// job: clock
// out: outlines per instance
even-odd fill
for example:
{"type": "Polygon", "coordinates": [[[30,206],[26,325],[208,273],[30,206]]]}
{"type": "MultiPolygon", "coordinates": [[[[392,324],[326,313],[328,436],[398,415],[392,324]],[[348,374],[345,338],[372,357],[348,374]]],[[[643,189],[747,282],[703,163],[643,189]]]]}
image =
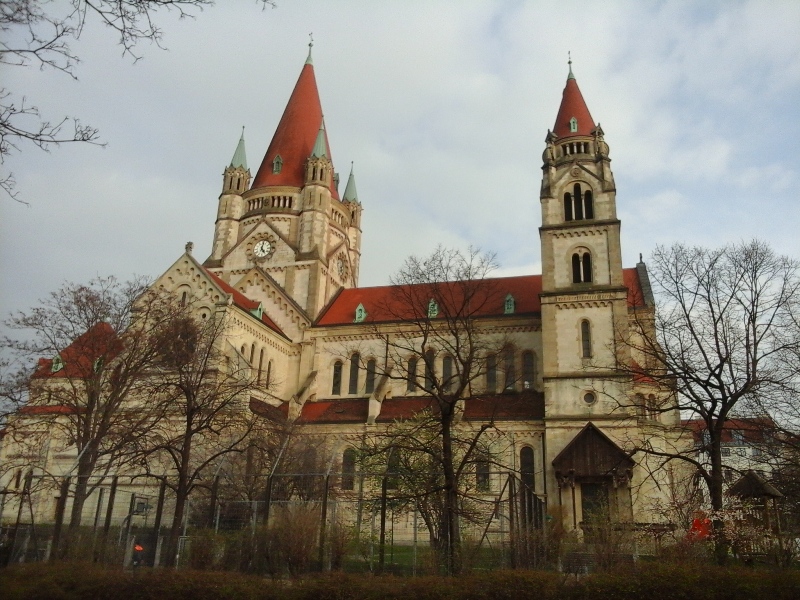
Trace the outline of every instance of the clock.
{"type": "Polygon", "coordinates": [[[271,243],[267,240],[260,240],[253,248],[253,252],[256,257],[261,258],[267,257],[270,253],[272,249],[271,243]]]}

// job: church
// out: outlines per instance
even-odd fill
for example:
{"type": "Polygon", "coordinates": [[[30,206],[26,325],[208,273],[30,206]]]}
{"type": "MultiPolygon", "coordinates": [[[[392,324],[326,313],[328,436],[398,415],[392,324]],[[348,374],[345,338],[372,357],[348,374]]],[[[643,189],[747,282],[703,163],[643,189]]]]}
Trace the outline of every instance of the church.
{"type": "MultiPolygon", "coordinates": [[[[298,427],[301,433],[323,439],[329,465],[353,475],[355,449],[371,434],[385,432],[429,409],[435,380],[445,392],[461,377],[454,428],[488,431],[494,470],[472,467],[477,491],[502,493],[501,472],[514,475],[537,502],[540,525],[546,514],[569,530],[579,530],[592,511],[605,507],[611,519],[629,523],[653,523],[653,506],[669,502],[672,473],[647,464],[647,456],[632,451],[646,443],[653,448],[678,443],[679,413],[669,408],[669,397],[644,376],[631,376],[642,361],[625,341],[647,333],[653,322],[654,300],[644,262],[623,268],[614,178],[604,131],[592,117],[570,66],[552,131],[544,132],[540,197],[542,274],[486,278],[469,285],[453,279],[359,288],[363,208],[352,169],[345,183],[335,170],[310,52],[254,176],[248,165],[243,134],[223,174],[211,253],[207,258],[194,257],[192,244],[152,285],[191,305],[201,319],[226,318],[226,352],[250,371],[256,384],[248,408],[258,415],[298,427]],[[445,298],[472,302],[463,324],[474,338],[485,341],[467,362],[451,346],[456,333],[445,298]],[[658,410],[632,398],[648,399],[658,410]]],[[[341,476],[340,488],[352,491],[352,477],[341,476]]],[[[51,365],[52,379],[67,374],[51,365]]],[[[75,457],[63,455],[64,466],[73,463],[75,457]]]]}
{"type": "MultiPolygon", "coordinates": [[[[601,126],[594,121],[576,80],[571,65],[552,131],[547,131],[542,158],[540,242],[543,274],[487,279],[497,297],[474,314],[508,349],[482,358],[481,376],[472,382],[459,414],[463,424],[490,421],[509,439],[499,460],[522,478],[550,514],[560,514],[566,529],[577,529],[590,509],[606,502],[620,521],[652,522],[651,503],[666,500],[668,473],[655,473],[629,450],[645,441],[654,446],[670,443],[679,414],[669,410],[645,411],[624,398],[657,396],[645,377],[624,377],[614,365],[636,365],[636,358],[623,340],[651,322],[655,304],[644,263],[623,269],[610,151],[601,126]]],[[[454,373],[454,357],[409,344],[405,357],[386,341],[393,336],[410,336],[402,312],[394,309],[401,286],[358,287],[362,206],[352,169],[343,187],[334,165],[310,52],[254,177],[247,163],[243,135],[224,173],[211,254],[202,262],[191,254],[192,245],[154,284],[183,298],[191,297],[205,318],[224,305],[233,323],[229,343],[265,385],[251,400],[252,410],[302,426],[304,431],[324,435],[343,466],[362,435],[414,416],[429,395],[424,381],[435,372],[446,379],[454,373]]],[[[431,297],[424,320],[435,323],[438,307],[431,297]]]]}

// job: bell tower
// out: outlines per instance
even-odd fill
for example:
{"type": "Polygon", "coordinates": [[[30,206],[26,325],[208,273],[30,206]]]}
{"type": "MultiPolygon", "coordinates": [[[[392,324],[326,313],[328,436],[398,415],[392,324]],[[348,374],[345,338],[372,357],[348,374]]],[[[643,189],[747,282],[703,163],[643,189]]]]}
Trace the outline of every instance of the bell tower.
{"type": "Polygon", "coordinates": [[[590,416],[597,412],[602,400],[595,387],[598,376],[612,373],[623,347],[614,341],[627,319],[627,289],[624,284],[620,244],[620,223],[616,211],[615,183],[610,167],[609,149],[601,127],[593,120],[573,74],[570,61],[569,73],[554,127],[547,135],[542,167],[543,173],[540,197],[542,214],[540,233],[542,264],[542,325],[544,349],[543,366],[548,416],[590,416]]]}
{"type": "Polygon", "coordinates": [[[554,127],[546,136],[540,197],[542,214],[540,232],[542,267],[541,313],[542,317],[543,369],[547,447],[546,463],[556,468],[548,473],[548,488],[573,497],[563,515],[565,526],[572,528],[587,517],[593,498],[624,515],[630,516],[631,498],[628,487],[608,480],[607,473],[579,473],[561,468],[568,448],[588,448],[587,441],[576,437],[576,425],[583,423],[587,432],[597,431],[604,444],[614,446],[615,431],[625,419],[619,408],[629,390],[627,381],[619,377],[618,364],[630,364],[629,351],[619,338],[629,325],[628,298],[621,261],[620,224],[616,211],[616,190],[603,130],[592,118],[573,74],[570,61],[569,73],[554,127]]]}

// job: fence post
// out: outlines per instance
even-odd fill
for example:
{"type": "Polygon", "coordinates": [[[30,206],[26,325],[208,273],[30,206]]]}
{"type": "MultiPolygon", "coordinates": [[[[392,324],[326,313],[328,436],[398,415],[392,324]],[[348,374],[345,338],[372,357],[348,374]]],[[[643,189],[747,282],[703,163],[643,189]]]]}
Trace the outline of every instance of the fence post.
{"type": "Polygon", "coordinates": [[[163,513],[163,506],[165,501],[166,483],[166,479],[162,479],[159,489],[159,493],[156,510],[153,529],[154,533],[152,543],[152,557],[149,562],[151,567],[155,567],[158,553],[157,551],[160,539],[160,531],[163,513]]]}
{"type": "Polygon", "coordinates": [[[509,537],[510,559],[510,564],[511,568],[516,568],[517,564],[517,537],[515,528],[517,524],[515,516],[515,512],[517,508],[517,501],[516,478],[511,474],[509,474],[509,537]]]}
{"type": "Polygon", "coordinates": [[[269,475],[267,478],[267,481],[265,493],[265,501],[264,524],[268,529],[269,523],[270,511],[272,490],[273,484],[273,475],[269,475]]]}
{"type": "Polygon", "coordinates": [[[215,475],[212,483],[210,497],[210,503],[209,510],[206,527],[210,529],[214,526],[214,521],[216,512],[216,508],[218,496],[219,479],[219,475],[215,475]]]}
{"type": "Polygon", "coordinates": [[[30,489],[32,484],[33,472],[32,469],[27,472],[25,477],[22,491],[20,496],[15,526],[9,541],[10,547],[7,563],[9,565],[13,562],[16,540],[22,517],[25,498],[27,497],[30,504],[30,489]]]}
{"type": "Polygon", "coordinates": [[[51,543],[51,547],[49,559],[52,563],[58,555],[64,515],[70,483],[70,477],[65,477],[61,484],[59,493],[60,493],[56,506],[54,528],[51,543]]]}
{"type": "Polygon", "coordinates": [[[95,551],[94,562],[97,562],[101,555],[105,555],[108,535],[110,529],[114,506],[118,479],[116,475],[112,477],[111,486],[109,493],[108,504],[106,512],[106,516],[101,539],[100,551],[95,551]]]}
{"type": "Polygon", "coordinates": [[[378,573],[382,573],[384,568],[385,554],[386,515],[388,479],[385,475],[382,480],[381,491],[381,510],[380,523],[379,546],[379,556],[378,573]]]}
{"type": "Polygon", "coordinates": [[[329,487],[329,475],[325,475],[324,480],[324,485],[322,503],[320,528],[319,547],[319,567],[320,571],[324,571],[324,558],[327,516],[327,510],[329,487]]]}

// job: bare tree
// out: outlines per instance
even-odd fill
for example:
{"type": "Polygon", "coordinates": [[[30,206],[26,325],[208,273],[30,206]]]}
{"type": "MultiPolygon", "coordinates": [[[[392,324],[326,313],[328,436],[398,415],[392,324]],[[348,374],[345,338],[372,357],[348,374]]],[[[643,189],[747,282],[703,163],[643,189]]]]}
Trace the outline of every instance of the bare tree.
{"type": "Polygon", "coordinates": [[[142,392],[145,378],[159,357],[159,344],[171,317],[160,297],[147,293],[144,279],[121,283],[113,278],[99,278],[86,285],[66,284],[28,312],[18,312],[5,322],[9,328],[20,332],[20,337],[3,339],[3,345],[15,359],[28,365],[23,369],[8,373],[3,388],[24,404],[9,420],[8,433],[16,445],[37,444],[45,437],[51,443],[76,450],[77,457],[71,471],[76,477],[70,527],[74,529],[80,526],[84,501],[109,472],[122,467],[133,459],[135,446],[158,422],[160,414],[158,405],[138,403],[133,411],[131,406],[142,392]]]}
{"type": "MultiPolygon", "coordinates": [[[[640,414],[652,417],[678,409],[686,422],[699,420],[702,424],[699,444],[654,445],[645,440],[637,449],[660,459],[660,465],[677,460],[691,465],[705,484],[712,509],[719,512],[724,506],[722,443],[724,425],[732,418],[793,395],[796,389],[796,368],[791,356],[797,351],[800,335],[794,317],[800,297],[800,267],[796,261],[776,254],[763,242],[754,241],[712,249],[679,245],[660,247],[655,251],[650,271],[658,301],[653,321],[642,319],[627,340],[633,359],[632,365],[618,366],[635,380],[661,390],[669,390],[668,395],[619,399],[621,403],[637,408],[640,414]]],[[[723,560],[727,551],[722,522],[716,522],[718,559],[723,560]]],[[[685,441],[693,432],[687,429],[685,441]]]]}
{"type": "MultiPolygon", "coordinates": [[[[214,0],[70,0],[59,5],[46,0],[4,0],[0,5],[0,65],[52,69],[77,80],[76,67],[80,61],[70,44],[79,38],[85,27],[94,21],[111,29],[117,37],[123,53],[139,60],[136,49],[141,41],[150,41],[162,48],[163,32],[156,22],[157,13],[163,10],[177,12],[180,18],[192,17],[194,12],[212,4],[214,0]]],[[[98,130],[76,118],[67,116],[52,120],[42,117],[38,108],[25,97],[16,94],[4,87],[0,87],[0,163],[13,152],[19,152],[26,142],[45,150],[63,143],[78,142],[100,144],[98,130]]],[[[13,173],[5,173],[0,178],[0,187],[13,198],[17,198],[13,173]]],[[[273,0],[257,0],[263,7],[276,6],[273,0]]]]}
{"type": "MultiPolygon", "coordinates": [[[[400,322],[396,330],[376,326],[372,332],[386,350],[384,366],[366,364],[367,378],[374,369],[379,387],[392,380],[402,381],[409,391],[424,390],[425,405],[414,415],[407,415],[405,423],[392,425],[385,434],[378,433],[366,448],[366,456],[380,454],[388,461],[387,476],[398,488],[394,496],[414,503],[428,526],[434,548],[439,552],[446,571],[454,574],[461,569],[461,543],[459,519],[470,513],[468,495],[476,489],[467,483],[468,475],[474,477],[476,463],[489,460],[483,435],[493,427],[492,408],[488,406],[484,422],[466,423],[463,419],[466,404],[486,394],[487,363],[492,371],[504,362],[486,357],[501,357],[514,348],[492,319],[504,313],[504,290],[488,276],[497,267],[493,256],[471,249],[467,254],[440,247],[426,258],[410,257],[392,280],[391,295],[378,310],[384,320],[400,322]]],[[[501,383],[501,391],[516,387],[512,368],[501,383]]],[[[496,396],[480,398],[494,406],[496,396]]]]}
{"type": "Polygon", "coordinates": [[[165,332],[165,343],[158,372],[151,376],[152,394],[159,397],[168,408],[158,430],[150,436],[144,458],[149,473],[163,479],[174,490],[176,501],[167,553],[167,564],[174,564],[179,536],[189,495],[228,454],[246,451],[248,437],[254,425],[255,416],[249,409],[249,393],[259,384],[250,366],[227,341],[228,320],[223,311],[204,319],[194,314],[188,306],[183,316],[173,321],[171,329],[165,332]]]}

